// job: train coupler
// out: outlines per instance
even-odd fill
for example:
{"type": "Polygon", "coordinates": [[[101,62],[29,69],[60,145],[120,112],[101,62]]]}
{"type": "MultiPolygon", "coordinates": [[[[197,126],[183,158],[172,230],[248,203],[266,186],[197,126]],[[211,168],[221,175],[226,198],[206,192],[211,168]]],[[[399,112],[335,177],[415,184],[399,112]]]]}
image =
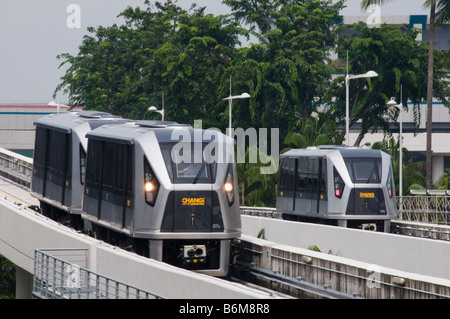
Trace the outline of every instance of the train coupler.
{"type": "Polygon", "coordinates": [[[205,245],[186,245],[182,247],[183,251],[183,257],[182,255],[183,264],[188,265],[201,264],[206,263],[207,260],[206,247],[205,245]]]}

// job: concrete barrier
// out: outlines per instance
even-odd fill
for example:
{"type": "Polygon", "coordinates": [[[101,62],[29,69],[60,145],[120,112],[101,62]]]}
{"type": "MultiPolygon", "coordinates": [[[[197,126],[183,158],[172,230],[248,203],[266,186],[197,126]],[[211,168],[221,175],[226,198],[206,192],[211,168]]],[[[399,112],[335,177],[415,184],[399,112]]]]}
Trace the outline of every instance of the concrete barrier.
{"type": "MultiPolygon", "coordinates": [[[[241,237],[244,243],[244,250],[249,251],[244,255],[250,259],[243,262],[251,262],[257,267],[272,271],[286,277],[295,278],[307,283],[356,297],[372,299],[431,299],[450,298],[450,280],[411,273],[367,263],[325,253],[280,244],[246,235],[241,237]]],[[[283,292],[293,294],[301,298],[318,298],[313,294],[299,291],[289,286],[285,286],[283,292]]],[[[279,283],[270,283],[280,288],[279,283]]],[[[267,281],[261,280],[268,286],[267,281]]],[[[269,284],[268,288],[272,288],[269,284]]]]}
{"type": "MultiPolygon", "coordinates": [[[[177,268],[124,251],[77,232],[42,216],[35,212],[4,198],[0,198],[0,253],[15,264],[21,269],[20,273],[27,273],[32,274],[34,270],[34,253],[35,249],[76,248],[87,248],[89,252],[89,268],[93,271],[121,282],[126,283],[168,298],[206,298],[210,299],[269,298],[268,294],[220,279],[177,268]]],[[[25,283],[21,287],[33,286],[25,283]]],[[[25,294],[19,292],[23,299],[25,294]]],[[[28,296],[31,298],[31,289],[28,296]]]]}
{"type": "Polygon", "coordinates": [[[402,271],[450,280],[450,242],[385,233],[373,232],[322,225],[288,221],[250,216],[242,216],[242,230],[244,234],[257,237],[258,233],[264,233],[264,239],[283,245],[307,249],[312,246],[317,247],[320,251],[349,259],[402,271]]]}
{"type": "Polygon", "coordinates": [[[0,147],[0,175],[20,185],[30,188],[31,182],[32,171],[33,161],[32,159],[10,151],[0,147]]]}

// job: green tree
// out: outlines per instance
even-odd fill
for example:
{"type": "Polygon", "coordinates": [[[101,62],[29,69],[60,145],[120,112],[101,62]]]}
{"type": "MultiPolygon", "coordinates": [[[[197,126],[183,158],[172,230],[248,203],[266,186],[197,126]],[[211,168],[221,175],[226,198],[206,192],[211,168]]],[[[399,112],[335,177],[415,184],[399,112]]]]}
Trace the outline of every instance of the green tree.
{"type": "MultiPolygon", "coordinates": [[[[233,81],[240,90],[248,92],[252,96],[249,107],[241,103],[235,109],[233,126],[278,127],[283,140],[288,132],[295,130],[297,121],[301,118],[308,118],[316,108],[316,98],[323,96],[324,89],[329,82],[333,69],[329,63],[327,52],[335,46],[337,37],[335,22],[342,7],[342,2],[331,5],[330,1],[296,0],[271,1],[265,0],[254,1],[234,0],[224,0],[224,3],[231,7],[233,15],[250,26],[251,31],[257,38],[259,42],[244,48],[240,48],[229,74],[233,74],[233,81]]],[[[222,92],[227,92],[226,82],[222,82],[222,92]]]]}
{"type": "MultiPolygon", "coordinates": [[[[359,136],[353,144],[358,145],[366,133],[372,130],[381,129],[388,133],[390,123],[397,119],[399,112],[396,108],[392,110],[388,108],[387,103],[391,97],[400,95],[400,87],[403,87],[402,104],[407,107],[407,100],[413,101],[417,124],[420,120],[419,106],[421,101],[426,99],[426,87],[422,84],[427,82],[427,57],[428,48],[426,43],[416,41],[417,29],[406,32],[401,27],[392,25],[383,25],[379,28],[370,28],[363,22],[342,27],[345,32],[340,38],[337,50],[341,60],[345,61],[348,53],[348,72],[352,74],[361,74],[374,69],[378,74],[377,78],[351,80],[349,85],[350,97],[350,127],[357,122],[361,122],[361,130],[359,136]]],[[[330,115],[338,122],[342,122],[345,115],[345,94],[344,75],[336,78],[330,88],[327,98],[330,115]]],[[[449,78],[446,73],[439,70],[441,63],[437,59],[435,65],[435,87],[436,95],[441,98],[444,104],[450,108],[450,103],[444,98],[450,89],[445,81],[449,78]]],[[[346,62],[340,64],[342,74],[346,74],[346,62]]],[[[342,131],[340,141],[344,138],[345,131],[342,131]]]]}
{"type": "Polygon", "coordinates": [[[269,155],[261,152],[262,151],[254,146],[251,146],[246,149],[245,159],[245,163],[237,163],[238,181],[240,188],[240,204],[244,206],[269,207],[275,207],[278,178],[278,174],[261,174],[261,167],[266,167],[269,162],[275,165],[273,157],[269,161],[269,155]],[[250,161],[250,152],[257,152],[259,155],[257,161],[254,163],[250,161]]]}
{"type": "Polygon", "coordinates": [[[7,299],[14,298],[15,292],[15,265],[0,254],[0,299],[7,299]]]}
{"type": "Polygon", "coordinates": [[[310,117],[305,119],[303,118],[298,121],[298,131],[288,133],[283,143],[287,146],[291,146],[297,148],[305,148],[309,146],[314,146],[335,144],[336,136],[337,138],[336,129],[336,122],[328,120],[321,124],[320,120],[316,117],[310,117]]]}
{"type": "MultiPolygon", "coordinates": [[[[410,190],[415,189],[425,189],[426,179],[423,173],[424,162],[413,162],[411,159],[407,164],[403,163],[402,166],[402,174],[403,180],[402,187],[403,189],[402,194],[405,195],[409,194],[410,190]]],[[[392,161],[392,168],[396,185],[396,189],[398,193],[399,187],[399,142],[395,142],[393,138],[389,137],[390,138],[385,138],[381,141],[377,142],[372,145],[372,149],[378,149],[383,151],[391,155],[392,161]]],[[[406,149],[402,149],[404,159],[407,152],[406,149]]]]}
{"type": "MultiPolygon", "coordinates": [[[[426,171],[427,189],[431,188],[432,181],[431,166],[431,158],[432,152],[431,148],[432,134],[432,113],[433,91],[434,87],[433,83],[434,79],[434,68],[433,66],[435,61],[434,54],[434,37],[435,23],[442,23],[450,20],[450,0],[425,0],[425,5],[430,8],[430,17],[429,15],[430,26],[428,51],[427,96],[427,123],[426,127],[427,131],[426,156],[426,171]]],[[[369,5],[376,4],[383,4],[390,0],[362,0],[361,7],[367,9],[369,5]]]]}
{"type": "Polygon", "coordinates": [[[169,0],[164,3],[156,2],[153,7],[148,0],[146,9],[128,7],[119,15],[125,18],[125,24],[87,29],[93,36],[85,36],[77,56],[62,54],[58,57],[63,61],[61,65],[70,64],[56,91],[62,90],[69,95],[71,105],[85,105],[90,109],[98,109],[131,118],[145,118],[150,116],[146,111],[150,105],[159,105],[162,91],[165,95],[165,119],[192,123],[194,119],[205,119],[209,124],[214,123],[211,115],[218,100],[216,91],[224,70],[231,65],[241,28],[227,16],[216,16],[205,14],[204,9],[194,5],[189,11],[183,10],[169,0]]]}

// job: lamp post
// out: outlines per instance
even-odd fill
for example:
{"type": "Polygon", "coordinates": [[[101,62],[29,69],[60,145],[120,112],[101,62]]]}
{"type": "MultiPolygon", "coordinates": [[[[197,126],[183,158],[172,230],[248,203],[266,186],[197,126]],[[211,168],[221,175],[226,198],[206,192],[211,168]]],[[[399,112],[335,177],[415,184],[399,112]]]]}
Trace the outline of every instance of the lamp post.
{"type": "Polygon", "coordinates": [[[240,95],[236,96],[232,96],[230,95],[229,97],[222,99],[224,100],[228,100],[229,102],[229,135],[231,138],[232,118],[232,100],[235,99],[241,99],[250,98],[250,95],[247,93],[243,93],[240,95]]]}
{"type": "MultiPolygon", "coordinates": [[[[401,101],[402,97],[400,99],[400,104],[397,104],[397,103],[394,98],[390,98],[392,99],[386,104],[389,106],[394,106],[400,109],[399,117],[399,191],[400,203],[403,203],[401,202],[402,196],[402,168],[403,164],[402,155],[402,116],[401,114],[403,106],[401,101]]],[[[401,89],[401,96],[402,94],[402,87],[401,89]]],[[[401,204],[400,207],[402,207],[401,204]]]]}
{"type": "Polygon", "coordinates": [[[369,78],[376,77],[379,75],[374,71],[368,71],[368,72],[364,74],[354,75],[349,75],[347,74],[345,78],[346,94],[346,136],[345,141],[348,146],[349,144],[349,94],[349,84],[350,80],[354,79],[363,78],[369,78]]]}
{"type": "Polygon", "coordinates": [[[48,103],[48,106],[52,106],[57,108],[57,113],[60,113],[60,107],[62,106],[66,106],[68,105],[61,104],[58,102],[52,101],[48,103]]]}
{"type": "Polygon", "coordinates": [[[162,115],[162,121],[164,121],[164,109],[160,110],[159,110],[154,106],[150,106],[148,109],[148,111],[153,113],[154,112],[158,113],[162,115]]]}
{"type": "Polygon", "coordinates": [[[148,111],[153,113],[154,112],[158,113],[162,115],[162,121],[164,121],[164,92],[162,92],[162,109],[160,110],[156,110],[158,109],[154,106],[150,106],[148,109],[148,111]]]}

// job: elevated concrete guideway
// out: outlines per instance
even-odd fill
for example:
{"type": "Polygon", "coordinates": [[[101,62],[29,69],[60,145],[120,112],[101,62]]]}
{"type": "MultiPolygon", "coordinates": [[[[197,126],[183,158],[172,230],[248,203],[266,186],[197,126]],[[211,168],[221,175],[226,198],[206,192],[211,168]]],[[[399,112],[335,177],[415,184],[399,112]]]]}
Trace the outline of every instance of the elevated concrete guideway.
{"type": "Polygon", "coordinates": [[[32,283],[34,268],[34,254],[37,249],[73,248],[89,250],[89,269],[102,275],[141,289],[146,290],[167,298],[207,298],[211,299],[262,298],[272,298],[268,293],[248,288],[216,278],[184,270],[121,250],[61,225],[28,208],[29,205],[39,205],[39,201],[30,195],[29,186],[32,170],[32,159],[28,158],[7,150],[0,148],[0,254],[13,262],[18,268],[17,285],[19,289],[16,293],[17,298],[31,298],[32,283]]]}
{"type": "Polygon", "coordinates": [[[2,196],[0,200],[0,253],[19,267],[19,273],[27,278],[19,278],[26,283],[21,288],[29,291],[19,292],[18,298],[31,298],[31,286],[30,282],[34,269],[34,250],[44,248],[83,248],[89,250],[89,268],[94,271],[103,275],[171,299],[175,298],[208,299],[271,298],[269,294],[245,287],[216,278],[181,269],[127,252],[77,232],[55,222],[17,203],[14,199],[6,199],[2,196]]]}
{"type": "Polygon", "coordinates": [[[264,238],[277,244],[306,249],[312,246],[318,247],[321,252],[357,261],[398,270],[432,277],[445,279],[448,285],[450,281],[450,242],[446,241],[392,234],[388,233],[374,232],[323,225],[301,223],[269,218],[261,218],[253,216],[241,216],[243,234],[256,237],[264,229],[264,238]]]}

